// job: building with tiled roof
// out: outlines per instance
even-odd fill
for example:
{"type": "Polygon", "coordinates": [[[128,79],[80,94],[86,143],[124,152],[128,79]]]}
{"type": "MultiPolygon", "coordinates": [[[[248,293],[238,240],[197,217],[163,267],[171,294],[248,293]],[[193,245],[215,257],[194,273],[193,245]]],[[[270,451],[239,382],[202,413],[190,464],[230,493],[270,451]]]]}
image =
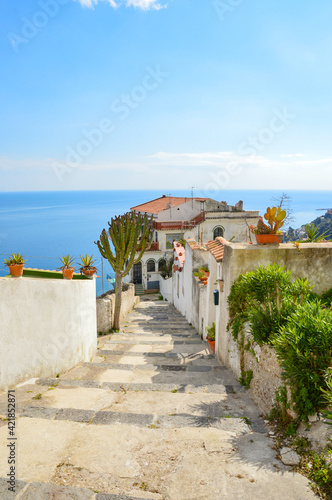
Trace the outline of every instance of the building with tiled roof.
{"type": "Polygon", "coordinates": [[[259,212],[253,211],[244,211],[242,200],[234,206],[229,205],[225,202],[202,197],[180,197],[165,195],[130,208],[134,212],[146,213],[154,217],[152,222],[154,231],[152,247],[143,256],[141,262],[135,265],[126,279],[137,284],[143,284],[144,289],[155,289],[159,287],[160,273],[167,261],[172,258],[174,241],[195,240],[193,244],[208,251],[204,244],[210,241],[217,256],[223,251],[221,245],[212,243],[218,238],[223,237],[236,242],[247,241],[248,237],[248,225],[257,224],[259,212]]]}
{"type": "Polygon", "coordinates": [[[206,201],[206,198],[195,198],[179,197],[175,197],[163,195],[162,197],[156,199],[131,208],[130,210],[135,212],[146,213],[153,215],[157,215],[164,210],[170,209],[191,201],[194,200],[202,201],[202,202],[206,201]]]}
{"type": "Polygon", "coordinates": [[[224,252],[224,248],[223,239],[219,237],[213,241],[209,241],[206,245],[209,250],[217,262],[221,262],[223,259],[224,252]]]}

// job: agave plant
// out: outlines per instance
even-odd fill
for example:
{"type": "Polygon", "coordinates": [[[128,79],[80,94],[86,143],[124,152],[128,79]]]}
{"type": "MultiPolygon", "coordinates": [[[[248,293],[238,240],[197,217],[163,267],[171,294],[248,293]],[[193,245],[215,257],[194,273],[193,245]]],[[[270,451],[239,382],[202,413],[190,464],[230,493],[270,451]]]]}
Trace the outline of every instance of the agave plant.
{"type": "Polygon", "coordinates": [[[84,255],[80,257],[82,265],[81,269],[87,269],[94,268],[93,264],[95,263],[95,260],[91,260],[93,259],[93,255],[89,255],[87,253],[84,257],[84,255]]]}
{"type": "Polygon", "coordinates": [[[19,254],[20,253],[14,254],[12,253],[10,258],[4,260],[4,264],[8,267],[14,265],[22,265],[27,261],[23,259],[23,255],[19,254]]]}
{"type": "Polygon", "coordinates": [[[325,231],[322,235],[318,235],[318,228],[312,223],[307,225],[306,224],[305,231],[309,242],[320,242],[324,240],[325,238],[329,236],[329,231],[325,231]]]}
{"type": "Polygon", "coordinates": [[[62,265],[59,269],[64,270],[62,269],[67,269],[73,267],[73,265],[75,261],[74,257],[72,257],[69,255],[63,255],[62,258],[60,258],[62,265]]]}

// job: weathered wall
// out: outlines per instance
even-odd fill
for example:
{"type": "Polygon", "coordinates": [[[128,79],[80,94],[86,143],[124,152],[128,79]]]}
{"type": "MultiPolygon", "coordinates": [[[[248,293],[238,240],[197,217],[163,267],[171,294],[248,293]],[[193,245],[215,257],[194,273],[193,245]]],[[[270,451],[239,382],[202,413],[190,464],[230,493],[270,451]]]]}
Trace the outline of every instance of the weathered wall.
{"type": "Polygon", "coordinates": [[[30,378],[41,377],[54,377],[58,373],[66,371],[82,361],[89,361],[96,349],[97,340],[96,323],[96,289],[95,280],[62,280],[21,278],[17,279],[0,277],[0,391],[4,390],[30,378]]]}
{"type": "Polygon", "coordinates": [[[205,328],[207,325],[207,285],[204,285],[197,277],[193,276],[192,279],[192,299],[193,315],[193,319],[192,324],[198,333],[203,337],[205,333],[205,328]]]}
{"type": "Polygon", "coordinates": [[[252,371],[253,375],[250,385],[249,393],[264,413],[269,413],[274,405],[276,392],[282,383],[281,378],[281,368],[277,359],[274,349],[266,345],[261,347],[256,344],[252,344],[254,353],[244,349],[244,371],[252,371]]]}
{"type": "MultiPolygon", "coordinates": [[[[214,304],[214,290],[219,290],[219,286],[217,281],[218,275],[218,264],[216,260],[213,255],[209,251],[209,264],[208,266],[210,271],[210,275],[208,281],[207,287],[206,320],[207,326],[211,327],[214,321],[216,323],[216,316],[217,308],[214,304]]],[[[204,333],[204,339],[206,339],[206,330],[204,333]]]]}
{"type": "Polygon", "coordinates": [[[172,304],[173,300],[173,278],[171,277],[167,279],[165,279],[160,275],[159,279],[160,283],[160,293],[163,297],[165,299],[172,304]]]}
{"type": "MultiPolygon", "coordinates": [[[[268,245],[230,244],[225,244],[222,268],[223,291],[220,295],[220,304],[218,314],[219,319],[218,332],[218,356],[225,365],[230,367],[239,378],[241,374],[240,361],[240,354],[236,343],[233,339],[231,332],[226,331],[229,318],[228,313],[227,299],[233,282],[242,274],[255,269],[260,265],[266,265],[274,263],[290,270],[294,279],[301,277],[308,278],[315,287],[313,291],[320,293],[332,287],[332,243],[316,244],[301,244],[299,252],[292,244],[268,245]]],[[[258,369],[256,380],[265,378],[268,389],[266,395],[256,387],[254,397],[257,402],[261,399],[262,408],[268,401],[278,382],[278,378],[276,361],[273,361],[269,352],[264,350],[262,360],[262,367],[258,369]]],[[[249,354],[246,354],[246,363],[249,363],[249,354]]],[[[245,370],[249,370],[252,365],[247,364],[245,370]]],[[[259,383],[251,382],[255,385],[259,383]]]]}
{"type": "MultiPolygon", "coordinates": [[[[96,301],[97,305],[97,332],[107,333],[109,329],[113,328],[114,321],[115,299],[115,295],[114,291],[112,291],[98,297],[96,301]]],[[[140,301],[139,297],[135,296],[135,289],[134,285],[130,283],[131,284],[124,284],[122,296],[121,316],[119,317],[122,319],[129,313],[136,304],[140,301]]]]}
{"type": "Polygon", "coordinates": [[[176,309],[184,316],[186,316],[186,306],[184,297],[189,291],[185,289],[184,272],[183,267],[181,272],[179,271],[173,272],[173,280],[172,278],[173,286],[173,303],[176,309]]]}

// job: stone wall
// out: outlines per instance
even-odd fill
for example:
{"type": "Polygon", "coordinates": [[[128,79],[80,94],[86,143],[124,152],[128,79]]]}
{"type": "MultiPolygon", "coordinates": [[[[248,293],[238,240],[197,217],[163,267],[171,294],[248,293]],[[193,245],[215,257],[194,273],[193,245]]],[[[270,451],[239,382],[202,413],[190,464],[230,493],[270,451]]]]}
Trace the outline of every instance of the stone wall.
{"type": "MultiPolygon", "coordinates": [[[[96,301],[97,307],[97,332],[106,333],[113,328],[114,321],[115,301],[115,296],[114,289],[98,297],[96,301]]],[[[133,308],[141,299],[135,295],[135,288],[133,284],[125,284],[123,286],[121,314],[120,318],[123,319],[133,308]]]]}
{"type": "Polygon", "coordinates": [[[265,345],[261,347],[253,342],[252,346],[254,353],[244,349],[244,371],[252,371],[253,376],[250,385],[249,393],[264,413],[269,413],[274,405],[276,392],[282,383],[281,378],[281,368],[274,350],[272,347],[265,345]]]}
{"type": "MultiPolygon", "coordinates": [[[[314,291],[319,294],[332,287],[332,243],[307,244],[301,244],[298,251],[293,244],[269,245],[257,245],[225,243],[222,270],[223,290],[220,294],[220,302],[218,314],[219,322],[218,329],[218,356],[224,364],[232,369],[238,378],[241,376],[241,358],[237,343],[233,340],[232,333],[226,330],[229,318],[227,300],[233,282],[242,274],[255,269],[260,265],[277,264],[290,270],[294,279],[301,277],[308,278],[312,285],[315,285],[314,291]]],[[[280,370],[278,362],[272,349],[266,346],[261,349],[256,345],[256,353],[259,363],[249,352],[245,351],[244,362],[245,360],[244,371],[253,370],[250,392],[257,403],[265,412],[271,409],[271,402],[277,389],[280,385],[280,370]]]]}
{"type": "Polygon", "coordinates": [[[53,377],[70,369],[82,361],[89,361],[95,352],[97,343],[96,316],[96,287],[95,280],[73,280],[18,278],[0,278],[0,392],[28,379],[40,377],[53,377]]]}

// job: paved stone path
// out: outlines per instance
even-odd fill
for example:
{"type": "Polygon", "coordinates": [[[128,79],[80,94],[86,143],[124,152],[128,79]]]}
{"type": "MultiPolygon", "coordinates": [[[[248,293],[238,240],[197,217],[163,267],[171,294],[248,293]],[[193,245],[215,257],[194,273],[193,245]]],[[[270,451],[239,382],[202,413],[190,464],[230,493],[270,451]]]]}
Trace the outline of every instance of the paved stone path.
{"type": "MultiPolygon", "coordinates": [[[[202,500],[210,499],[251,500],[309,500],[317,498],[309,489],[306,478],[293,473],[276,458],[273,443],[267,436],[261,413],[231,373],[214,358],[194,330],[170,304],[160,301],[142,301],[126,319],[119,334],[100,337],[97,354],[90,363],[83,363],[56,379],[40,379],[16,388],[19,417],[17,421],[18,480],[16,495],[8,492],[5,478],[8,470],[6,447],[8,433],[6,420],[0,421],[0,499],[45,500],[89,499],[202,500]]],[[[6,393],[0,396],[0,415],[6,416],[6,393]]]]}

